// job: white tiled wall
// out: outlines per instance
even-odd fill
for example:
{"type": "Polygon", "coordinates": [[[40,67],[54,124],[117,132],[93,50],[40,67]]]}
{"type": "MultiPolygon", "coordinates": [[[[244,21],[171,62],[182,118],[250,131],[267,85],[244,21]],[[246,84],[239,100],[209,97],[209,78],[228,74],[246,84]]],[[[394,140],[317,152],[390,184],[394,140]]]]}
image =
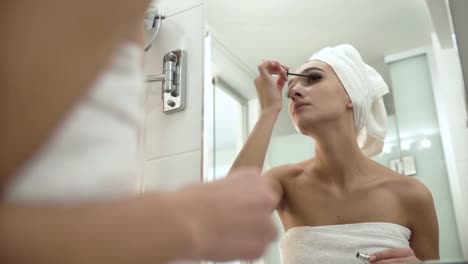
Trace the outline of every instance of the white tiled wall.
{"type": "Polygon", "coordinates": [[[173,190],[189,182],[197,181],[200,174],[199,169],[200,168],[201,154],[200,150],[195,150],[195,151],[183,153],[163,158],[151,160],[148,160],[144,166],[145,182],[145,188],[150,189],[157,188],[162,185],[167,190],[173,190]]]}
{"type": "Polygon", "coordinates": [[[157,0],[157,6],[159,10],[167,16],[172,16],[176,14],[184,12],[192,8],[198,7],[202,5],[203,4],[203,0],[157,0]]]}
{"type": "MultiPolygon", "coordinates": [[[[203,85],[203,37],[204,31],[203,0],[159,0],[157,5],[160,13],[165,14],[166,18],[163,22],[161,29],[157,38],[153,43],[152,47],[145,57],[145,75],[156,75],[162,73],[162,59],[165,53],[177,49],[185,49],[187,75],[186,107],[183,111],[171,114],[165,114],[161,112],[161,82],[148,83],[145,104],[146,116],[144,129],[142,136],[143,175],[140,183],[142,190],[160,189],[173,190],[190,183],[201,182],[202,176],[202,119],[203,85]]],[[[182,262],[186,263],[198,263],[196,262],[182,262]]]]}
{"type": "Polygon", "coordinates": [[[154,75],[162,73],[162,59],[165,53],[177,49],[184,49],[186,54],[187,78],[186,107],[183,111],[171,114],[165,114],[161,112],[161,82],[148,83],[145,104],[146,115],[145,126],[142,136],[143,162],[143,170],[142,185],[145,190],[154,189],[176,189],[189,183],[201,182],[202,124],[203,66],[203,37],[204,31],[203,0],[180,0],[176,1],[160,0],[157,5],[160,13],[165,14],[166,18],[162,23],[160,32],[152,47],[145,57],[145,75],[154,75]]]}
{"type": "MultiPolygon", "coordinates": [[[[158,0],[157,5],[159,12],[166,15],[157,39],[153,43],[152,47],[145,57],[145,75],[156,75],[162,73],[162,60],[165,53],[177,49],[185,49],[187,75],[186,107],[184,111],[171,114],[165,114],[161,112],[161,82],[148,84],[145,105],[146,114],[144,131],[142,137],[143,175],[140,183],[141,189],[147,191],[153,189],[174,190],[190,183],[201,182],[202,176],[202,113],[203,91],[203,51],[204,17],[203,0],[158,0]]],[[[177,264],[194,264],[199,262],[177,262],[177,264]]]]}

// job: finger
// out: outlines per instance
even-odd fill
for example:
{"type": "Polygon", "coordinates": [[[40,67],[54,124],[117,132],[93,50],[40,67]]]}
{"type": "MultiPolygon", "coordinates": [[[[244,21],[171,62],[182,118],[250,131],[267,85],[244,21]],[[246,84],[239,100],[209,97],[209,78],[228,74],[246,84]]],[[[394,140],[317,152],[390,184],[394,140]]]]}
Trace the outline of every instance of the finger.
{"type": "Polygon", "coordinates": [[[284,69],[280,63],[276,61],[271,61],[272,63],[270,68],[269,69],[270,73],[272,74],[276,74],[282,78],[285,79],[287,79],[286,69],[284,69]]]}
{"type": "Polygon", "coordinates": [[[260,239],[266,242],[270,242],[274,240],[277,236],[278,232],[276,225],[273,220],[272,218],[272,214],[271,212],[269,213],[264,213],[255,217],[252,216],[247,219],[248,223],[252,224],[252,229],[251,229],[249,234],[251,235],[253,239],[260,239]],[[258,218],[255,221],[254,218],[258,218]]]}
{"type": "Polygon", "coordinates": [[[288,80],[288,78],[287,71],[288,73],[290,68],[289,67],[285,65],[281,65],[281,66],[285,71],[286,76],[286,80],[288,80]]]}
{"type": "Polygon", "coordinates": [[[414,263],[415,260],[410,258],[395,258],[391,259],[388,259],[375,262],[370,262],[373,264],[380,264],[397,263],[410,263],[408,262],[414,263]]]}
{"type": "Polygon", "coordinates": [[[287,81],[287,79],[282,78],[284,77],[279,77],[277,81],[277,86],[279,91],[282,92],[282,88],[283,89],[285,84],[287,81]]]}
{"type": "Polygon", "coordinates": [[[217,241],[210,253],[214,256],[208,256],[209,259],[215,261],[231,261],[235,259],[255,259],[262,256],[268,244],[261,240],[252,239],[250,235],[245,236],[243,235],[234,234],[222,239],[217,241]]]}
{"type": "Polygon", "coordinates": [[[277,195],[268,184],[264,184],[264,187],[263,185],[265,196],[265,200],[263,206],[264,210],[269,213],[273,213],[273,211],[277,208],[279,200],[279,199],[277,196],[277,195]]]}
{"type": "Polygon", "coordinates": [[[259,168],[253,167],[246,167],[242,168],[235,170],[237,173],[241,174],[248,179],[255,177],[259,178],[261,175],[261,171],[259,168]]]}
{"type": "Polygon", "coordinates": [[[268,68],[272,66],[271,65],[272,61],[268,60],[264,60],[258,67],[258,70],[261,77],[266,78],[270,78],[272,74],[270,73],[268,68]]]}
{"type": "Polygon", "coordinates": [[[230,174],[234,175],[240,175],[235,177],[243,177],[249,179],[252,177],[257,177],[261,175],[261,170],[255,167],[242,167],[244,168],[234,169],[234,170],[230,172],[230,174]]]}
{"type": "Polygon", "coordinates": [[[272,213],[278,204],[278,198],[276,194],[271,187],[263,177],[259,176],[260,177],[251,177],[248,182],[248,185],[244,189],[245,192],[244,197],[256,201],[251,203],[251,207],[245,209],[251,210],[268,215],[272,213]]]}
{"type": "Polygon", "coordinates": [[[390,249],[381,251],[371,254],[371,258],[374,257],[376,261],[380,260],[396,258],[400,258],[407,257],[413,255],[413,251],[409,248],[399,248],[395,249],[390,249]]]}
{"type": "MultiPolygon", "coordinates": [[[[270,76],[274,74],[275,74],[285,79],[287,79],[287,76],[286,71],[279,62],[271,60],[264,60],[259,66],[259,72],[264,74],[268,73],[270,76]]],[[[265,76],[267,75],[262,75],[265,76]]]]}
{"type": "Polygon", "coordinates": [[[269,217],[269,223],[268,221],[267,226],[269,226],[270,234],[269,238],[268,236],[267,238],[269,242],[274,241],[278,236],[278,229],[271,215],[269,217]]]}
{"type": "Polygon", "coordinates": [[[245,208],[242,208],[236,212],[240,216],[235,216],[230,219],[225,219],[229,225],[229,231],[237,236],[243,236],[250,237],[254,240],[259,240],[269,242],[275,239],[277,235],[277,229],[275,224],[272,218],[272,212],[265,212],[261,213],[257,212],[252,212],[252,210],[245,210],[245,208]]]}

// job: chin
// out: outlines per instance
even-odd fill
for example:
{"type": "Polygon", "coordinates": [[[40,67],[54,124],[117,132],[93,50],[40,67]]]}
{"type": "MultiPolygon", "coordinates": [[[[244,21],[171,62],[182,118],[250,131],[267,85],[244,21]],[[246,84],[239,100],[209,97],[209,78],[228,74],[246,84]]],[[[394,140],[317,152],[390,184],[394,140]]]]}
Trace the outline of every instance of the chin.
{"type": "Polygon", "coordinates": [[[315,117],[300,117],[300,118],[296,116],[292,121],[293,124],[296,130],[300,133],[304,135],[311,135],[317,126],[321,125],[320,124],[323,120],[320,119],[315,117]]]}
{"type": "Polygon", "coordinates": [[[309,122],[293,122],[293,124],[297,132],[299,132],[301,134],[306,135],[310,134],[311,130],[313,130],[314,125],[309,122]]]}

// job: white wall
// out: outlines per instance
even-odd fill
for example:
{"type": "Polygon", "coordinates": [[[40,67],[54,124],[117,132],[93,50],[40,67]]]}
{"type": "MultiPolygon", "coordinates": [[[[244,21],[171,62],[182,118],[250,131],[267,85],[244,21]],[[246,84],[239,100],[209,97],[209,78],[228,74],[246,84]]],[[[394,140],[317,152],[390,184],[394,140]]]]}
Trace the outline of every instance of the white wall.
{"type": "MultiPolygon", "coordinates": [[[[452,19],[453,30],[456,36],[456,44],[458,47],[459,55],[462,66],[462,69],[465,87],[465,102],[468,104],[468,90],[466,87],[468,87],[468,31],[466,30],[466,26],[468,22],[468,16],[466,15],[468,11],[468,1],[462,0],[448,0],[449,7],[450,11],[450,15],[452,19]]],[[[466,106],[467,114],[468,112],[468,106],[466,106]]],[[[467,124],[468,126],[468,119],[467,124]]]]}
{"type": "Polygon", "coordinates": [[[410,176],[420,181],[431,191],[433,197],[439,224],[439,250],[441,259],[453,259],[462,258],[459,236],[456,224],[454,209],[448,176],[447,163],[444,152],[434,98],[431,77],[427,55],[407,54],[411,56],[389,63],[391,75],[391,88],[394,100],[399,139],[401,143],[401,157],[412,156],[415,161],[415,174],[410,176]]]}
{"type": "Polygon", "coordinates": [[[458,230],[464,257],[468,259],[468,209],[467,205],[468,199],[468,130],[465,122],[467,118],[464,104],[464,87],[460,63],[457,50],[455,48],[445,49],[441,48],[436,36],[433,36],[433,46],[431,60],[431,73],[433,77],[433,90],[441,132],[442,141],[446,158],[450,184],[457,223],[458,230]]]}
{"type": "Polygon", "coordinates": [[[202,116],[203,84],[203,39],[204,19],[203,0],[159,0],[157,5],[160,12],[166,15],[159,34],[150,50],[145,56],[145,75],[161,74],[164,54],[172,50],[180,48],[186,50],[187,74],[186,85],[187,83],[186,107],[183,111],[170,114],[161,113],[161,82],[148,83],[145,105],[146,114],[144,131],[142,136],[143,154],[144,158],[142,184],[146,190],[151,189],[175,189],[188,183],[201,182],[202,176],[201,158],[202,144],[202,116]]]}
{"type": "Polygon", "coordinates": [[[203,39],[204,17],[203,0],[158,0],[158,10],[167,17],[163,22],[160,32],[151,49],[145,56],[145,75],[154,75],[162,73],[162,59],[165,53],[180,48],[185,50],[187,75],[186,80],[186,107],[183,111],[171,114],[165,114],[161,112],[161,82],[148,83],[145,104],[146,115],[144,129],[142,135],[142,149],[143,163],[141,185],[143,191],[154,189],[176,189],[187,184],[202,181],[202,114],[203,92],[203,39]]]}
{"type": "Polygon", "coordinates": [[[246,98],[256,98],[256,92],[253,81],[255,77],[255,73],[250,71],[250,70],[243,62],[238,59],[234,53],[226,48],[223,43],[219,42],[216,37],[212,32],[210,32],[211,44],[211,49],[212,73],[212,77],[219,77],[236,89],[236,91],[246,98]]]}

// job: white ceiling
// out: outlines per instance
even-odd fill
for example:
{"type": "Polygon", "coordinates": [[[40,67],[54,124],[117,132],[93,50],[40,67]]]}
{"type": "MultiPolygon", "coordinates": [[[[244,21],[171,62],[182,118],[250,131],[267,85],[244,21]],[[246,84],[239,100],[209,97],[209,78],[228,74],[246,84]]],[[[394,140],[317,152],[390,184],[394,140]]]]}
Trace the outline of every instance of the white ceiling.
{"type": "MultiPolygon", "coordinates": [[[[269,58],[278,60],[294,69],[303,63],[315,52],[324,47],[345,43],[349,43],[355,46],[361,53],[364,59],[378,70],[388,80],[388,73],[385,67],[383,59],[384,55],[428,45],[432,28],[430,17],[424,0],[254,0],[205,0],[207,27],[210,32],[215,43],[223,47],[237,60],[238,64],[253,79],[256,74],[256,68],[263,58],[269,58]]],[[[230,74],[230,70],[223,70],[222,62],[216,62],[216,68],[222,72],[223,78],[228,79],[231,85],[238,88],[243,95],[249,98],[255,97],[255,90],[243,83],[237,81],[238,77],[230,74]]]]}

